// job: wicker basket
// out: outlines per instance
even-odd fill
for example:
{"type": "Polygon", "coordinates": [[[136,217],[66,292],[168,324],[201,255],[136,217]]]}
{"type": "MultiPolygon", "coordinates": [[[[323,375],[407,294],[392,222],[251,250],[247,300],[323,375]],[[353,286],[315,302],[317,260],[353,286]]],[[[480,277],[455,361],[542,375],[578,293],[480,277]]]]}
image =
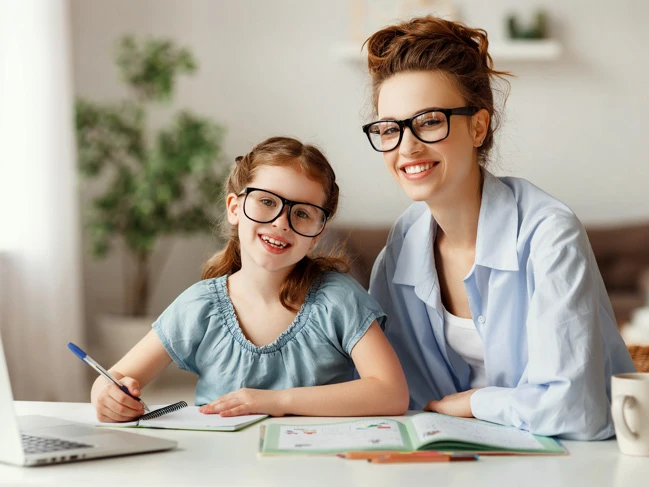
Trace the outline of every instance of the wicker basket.
{"type": "Polygon", "coordinates": [[[649,345],[631,345],[627,347],[638,372],[649,372],[649,345]]]}

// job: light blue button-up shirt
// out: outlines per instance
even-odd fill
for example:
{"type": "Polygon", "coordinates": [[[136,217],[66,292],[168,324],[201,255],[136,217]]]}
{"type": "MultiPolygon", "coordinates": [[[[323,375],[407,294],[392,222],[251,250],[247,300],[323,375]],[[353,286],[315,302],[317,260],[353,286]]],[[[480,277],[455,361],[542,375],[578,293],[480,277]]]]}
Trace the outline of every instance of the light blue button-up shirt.
{"type": "MultiPolygon", "coordinates": [[[[569,208],[525,180],[517,178],[497,178],[485,170],[483,192],[478,224],[475,262],[464,283],[473,320],[483,341],[487,386],[476,391],[471,397],[471,409],[476,418],[528,430],[537,434],[584,440],[608,438],[614,434],[609,405],[611,374],[635,371],[632,360],[619,334],[610,303],[584,228],[569,208]]],[[[411,398],[410,409],[421,409],[431,400],[469,389],[470,370],[468,364],[446,344],[440,290],[433,253],[436,224],[426,204],[415,203],[403,213],[391,230],[386,246],[375,261],[369,291],[388,315],[384,330],[400,359],[407,377],[411,398]]]]}

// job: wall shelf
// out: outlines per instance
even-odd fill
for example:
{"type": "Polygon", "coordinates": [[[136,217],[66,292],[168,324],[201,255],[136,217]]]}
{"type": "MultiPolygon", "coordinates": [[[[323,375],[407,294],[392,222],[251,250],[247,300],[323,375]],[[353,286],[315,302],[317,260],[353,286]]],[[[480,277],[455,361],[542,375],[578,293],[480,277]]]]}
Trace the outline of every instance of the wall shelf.
{"type": "MultiPolygon", "coordinates": [[[[542,40],[515,40],[494,41],[489,44],[489,51],[495,63],[504,62],[544,62],[557,60],[561,56],[562,50],[561,44],[555,40],[549,39],[542,40]]],[[[331,47],[330,52],[331,56],[335,59],[351,62],[365,62],[365,51],[361,52],[360,43],[345,42],[347,43],[339,43],[331,47]]]]}
{"type": "Polygon", "coordinates": [[[542,40],[518,40],[496,41],[490,44],[489,50],[494,62],[499,61],[553,61],[558,59],[562,53],[562,46],[558,41],[550,39],[542,40]]]}

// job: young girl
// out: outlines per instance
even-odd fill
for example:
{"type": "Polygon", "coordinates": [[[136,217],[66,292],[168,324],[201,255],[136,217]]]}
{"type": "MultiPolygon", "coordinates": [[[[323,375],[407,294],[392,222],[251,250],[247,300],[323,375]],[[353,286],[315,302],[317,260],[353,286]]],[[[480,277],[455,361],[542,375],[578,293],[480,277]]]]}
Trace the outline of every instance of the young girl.
{"type": "MultiPolygon", "coordinates": [[[[276,137],[263,141],[244,157],[238,157],[226,186],[227,219],[233,231],[226,248],[204,264],[203,279],[182,293],[153,324],[153,329],[110,370],[134,396],[172,361],[199,376],[194,400],[202,412],[230,416],[258,413],[280,416],[288,414],[317,416],[402,415],[408,408],[408,389],[398,358],[378,325],[385,320],[382,310],[354,280],[340,271],[345,263],[333,257],[307,257],[337,209],[339,189],[331,166],[318,149],[290,138],[276,137]],[[355,367],[361,379],[352,381],[355,367]]],[[[141,404],[101,377],[93,385],[91,399],[101,421],[114,422],[127,421],[144,413],[141,404]]]]}
{"type": "Polygon", "coordinates": [[[383,29],[368,38],[367,47],[377,121],[363,127],[372,147],[382,154],[388,171],[415,203],[397,220],[373,269],[370,291],[388,314],[385,331],[401,360],[410,388],[411,406],[453,415],[477,418],[543,434],[575,439],[603,439],[614,435],[609,408],[611,374],[635,370],[617,329],[611,306],[583,227],[569,208],[523,179],[494,177],[485,167],[493,139],[495,113],[491,81],[508,73],[493,70],[485,31],[428,16],[383,29]]]}

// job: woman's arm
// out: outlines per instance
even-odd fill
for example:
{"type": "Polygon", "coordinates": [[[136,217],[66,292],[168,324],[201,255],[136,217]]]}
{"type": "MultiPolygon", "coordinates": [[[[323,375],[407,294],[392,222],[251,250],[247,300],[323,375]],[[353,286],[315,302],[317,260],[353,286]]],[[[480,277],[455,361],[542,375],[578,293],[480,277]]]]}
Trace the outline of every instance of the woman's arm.
{"type": "Polygon", "coordinates": [[[516,387],[485,387],[474,392],[469,398],[472,414],[480,419],[512,426],[538,434],[580,440],[606,439],[614,433],[610,414],[609,395],[611,373],[623,372],[632,365],[618,332],[586,234],[576,218],[554,215],[543,222],[532,241],[528,266],[533,285],[525,323],[528,361],[521,380],[516,387]]]}
{"type": "Polygon", "coordinates": [[[408,387],[399,361],[393,349],[375,320],[365,334],[352,349],[351,356],[358,371],[360,379],[338,384],[297,388],[275,391],[244,389],[225,395],[200,409],[203,413],[219,413],[223,416],[232,416],[259,413],[281,416],[288,414],[311,416],[349,416],[402,415],[407,411],[409,400],[408,387]]]}
{"type": "MultiPolygon", "coordinates": [[[[109,370],[112,376],[120,381],[136,397],[140,395],[140,389],[144,387],[160,373],[172,360],[159,339],[155,331],[153,329],[121,359],[109,370]]],[[[141,414],[142,405],[127,395],[113,384],[100,376],[94,382],[91,392],[91,401],[97,410],[99,419],[103,421],[124,421],[141,414]]]]}
{"type": "Polygon", "coordinates": [[[537,434],[551,436],[559,435],[566,438],[579,440],[602,439],[609,437],[612,431],[605,380],[605,364],[596,281],[587,257],[580,248],[567,244],[561,249],[555,249],[555,256],[535,262],[535,288],[530,301],[526,320],[528,361],[521,382],[515,387],[486,387],[476,391],[470,397],[471,411],[476,418],[516,427],[537,434]]]}

